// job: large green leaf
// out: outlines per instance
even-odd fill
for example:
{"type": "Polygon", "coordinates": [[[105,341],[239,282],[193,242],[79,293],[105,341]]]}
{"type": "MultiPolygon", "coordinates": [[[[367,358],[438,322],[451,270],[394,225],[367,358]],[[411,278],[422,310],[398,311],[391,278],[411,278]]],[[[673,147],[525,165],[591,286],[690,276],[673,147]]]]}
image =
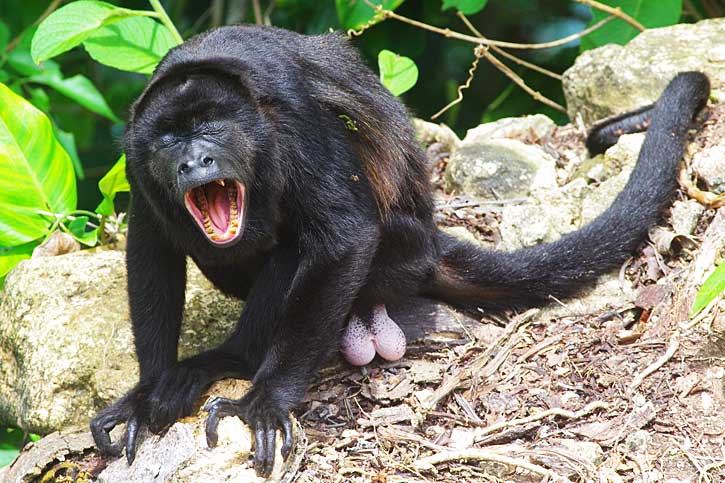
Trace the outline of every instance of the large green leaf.
{"type": "Polygon", "coordinates": [[[81,43],[93,34],[97,29],[133,16],[146,15],[146,12],[124,9],[105,2],[81,0],[70,3],[55,11],[42,21],[32,39],[31,52],[34,61],[38,63],[56,56],[73,48],[81,43]]]}
{"type": "Polygon", "coordinates": [[[378,61],[381,81],[394,95],[398,96],[412,88],[416,84],[418,77],[418,69],[414,61],[407,57],[398,55],[391,51],[387,50],[381,50],[378,56],[378,61]]]}
{"type": "Polygon", "coordinates": [[[88,78],[80,74],[67,78],[63,78],[59,71],[52,71],[32,76],[28,79],[33,82],[46,85],[78,103],[87,109],[95,113],[105,117],[116,123],[122,123],[112,111],[106,102],[103,96],[88,78]]]}
{"type": "Polygon", "coordinates": [[[690,314],[694,316],[694,315],[704,308],[717,297],[725,291],[725,263],[721,263],[715,270],[704,282],[697,295],[690,314]]]}
{"type": "Polygon", "coordinates": [[[96,209],[97,213],[108,216],[114,214],[114,200],[117,193],[122,192],[130,192],[130,187],[125,175],[126,161],[125,155],[122,155],[114,165],[98,183],[99,189],[103,195],[103,199],[96,209]]]}
{"type": "MultiPolygon", "coordinates": [[[[382,16],[376,14],[375,10],[364,0],[335,0],[335,4],[340,22],[343,29],[358,29],[370,22],[374,24],[382,19],[382,16]]],[[[404,0],[368,0],[375,5],[381,5],[387,10],[394,10],[404,2],[404,0]]]]}
{"type": "Polygon", "coordinates": [[[34,240],[47,234],[48,220],[38,214],[38,210],[60,213],[65,213],[75,209],[77,200],[75,177],[70,158],[53,134],[53,130],[50,120],[41,112],[24,99],[14,93],[5,84],[0,84],[0,246],[14,246],[34,240]]]}
{"type": "Polygon", "coordinates": [[[446,9],[454,8],[466,15],[471,15],[477,13],[483,9],[487,5],[487,0],[443,0],[441,10],[448,10],[446,9]]]}
{"type": "Polygon", "coordinates": [[[177,44],[171,32],[163,25],[149,18],[143,17],[135,17],[126,19],[108,26],[99,29],[83,42],[84,47],[92,58],[101,63],[122,70],[147,74],[151,74],[158,63],[171,48],[177,44]]]}
{"type": "MultiPolygon", "coordinates": [[[[626,13],[647,28],[656,28],[675,24],[679,21],[682,11],[682,0],[599,0],[603,3],[613,7],[619,7],[626,13]]],[[[598,47],[610,43],[623,45],[639,34],[639,30],[620,19],[615,19],[580,40],[582,51],[598,47]]],[[[609,15],[597,9],[592,9],[593,16],[589,26],[593,25],[609,15]]]]}

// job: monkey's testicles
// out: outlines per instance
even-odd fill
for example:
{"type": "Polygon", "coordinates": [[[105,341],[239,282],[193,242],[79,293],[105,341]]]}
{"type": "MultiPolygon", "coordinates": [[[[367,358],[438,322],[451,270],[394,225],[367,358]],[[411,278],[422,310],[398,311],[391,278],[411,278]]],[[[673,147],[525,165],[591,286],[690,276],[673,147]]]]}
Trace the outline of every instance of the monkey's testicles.
{"type": "Polygon", "coordinates": [[[353,314],[342,336],[341,351],[346,360],[351,364],[357,366],[362,366],[371,362],[377,353],[384,359],[391,361],[399,360],[405,354],[406,346],[406,341],[404,333],[400,328],[388,315],[384,305],[379,305],[374,308],[372,315],[369,320],[364,320],[353,314]]]}

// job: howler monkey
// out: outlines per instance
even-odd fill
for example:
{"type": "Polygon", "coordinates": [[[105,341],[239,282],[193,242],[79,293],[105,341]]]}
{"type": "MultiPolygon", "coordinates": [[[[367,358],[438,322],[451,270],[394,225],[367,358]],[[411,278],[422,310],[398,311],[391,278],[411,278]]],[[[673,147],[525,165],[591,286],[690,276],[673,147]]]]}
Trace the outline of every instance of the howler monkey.
{"type": "MultiPolygon", "coordinates": [[[[268,476],[273,466],[276,429],[281,429],[285,458],[293,447],[289,411],[298,404],[313,373],[340,345],[347,321],[353,320],[356,330],[376,334],[379,353],[394,360],[403,354],[399,330],[385,313],[385,304],[417,293],[456,305],[499,307],[543,304],[550,296],[567,297],[621,263],[641,241],[673,193],[688,126],[709,95],[707,77],[693,72],[676,75],[656,104],[595,128],[588,147],[599,152],[615,142],[619,131],[632,131],[642,119],[651,122],[632,177],[611,206],[588,225],[553,242],[509,253],[488,251],[440,232],[435,226],[427,163],[404,108],[340,35],[306,36],[270,27],[237,26],[220,28],[193,38],[168,52],[132,109],[125,139],[127,174],[132,190],[127,250],[128,290],[140,379],[136,387],[93,419],[90,426],[99,449],[118,456],[124,446],[129,463],[134,459],[138,429],[144,424],[156,433],[190,412],[201,393],[212,381],[225,377],[251,378],[254,387],[240,400],[217,399],[208,404],[207,441],[214,447],[219,417],[239,415],[255,433],[255,464],[258,474],[268,476]],[[177,348],[183,309],[187,255],[221,291],[247,300],[237,327],[221,346],[178,362],[177,348]],[[122,441],[112,443],[108,432],[123,421],[128,425],[122,441]]],[[[347,358],[362,365],[375,355],[367,348],[352,349],[347,358]]]]}

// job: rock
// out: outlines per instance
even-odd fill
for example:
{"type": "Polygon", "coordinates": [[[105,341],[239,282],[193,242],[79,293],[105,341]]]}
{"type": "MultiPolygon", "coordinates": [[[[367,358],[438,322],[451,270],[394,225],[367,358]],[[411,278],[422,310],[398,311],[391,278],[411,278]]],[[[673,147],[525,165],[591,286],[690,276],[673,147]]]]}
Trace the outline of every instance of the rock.
{"type": "Polygon", "coordinates": [[[725,193],[725,140],[718,145],[696,153],[693,155],[692,166],[693,170],[697,175],[707,186],[708,190],[716,194],[721,194],[725,193]]]}
{"type": "MultiPolygon", "coordinates": [[[[35,433],[46,434],[58,429],[85,428],[90,418],[97,410],[124,394],[136,381],[138,376],[128,313],[124,252],[109,250],[91,251],[87,250],[64,255],[23,261],[7,276],[0,307],[0,424],[20,427],[35,433]]],[[[221,342],[237,320],[242,304],[215,291],[193,264],[189,262],[185,317],[181,335],[180,356],[187,357],[221,342]]]]}
{"type": "Polygon", "coordinates": [[[556,240],[563,234],[576,230],[603,212],[613,201],[625,185],[636,161],[641,144],[644,138],[642,134],[625,135],[602,156],[597,157],[597,164],[602,166],[600,171],[601,177],[599,185],[589,185],[583,177],[576,177],[569,183],[561,187],[533,190],[526,204],[512,205],[505,206],[502,210],[500,228],[502,242],[501,249],[510,250],[556,240]]]}
{"type": "Polygon", "coordinates": [[[703,205],[691,199],[681,201],[679,200],[674,202],[671,214],[671,223],[674,232],[681,235],[690,235],[694,234],[698,222],[705,209],[703,205]]]}
{"type": "Polygon", "coordinates": [[[564,73],[563,84],[570,119],[576,119],[579,114],[586,125],[590,125],[597,120],[654,102],[659,96],[669,81],[679,72],[690,70],[702,71],[709,76],[714,89],[721,89],[725,84],[725,69],[723,39],[725,35],[725,18],[703,20],[694,24],[683,24],[662,28],[648,29],[624,46],[610,44],[585,52],[576,59],[575,64],[564,73]]]}
{"type": "Polygon", "coordinates": [[[460,143],[460,140],[453,130],[444,124],[436,124],[417,118],[413,118],[413,124],[418,138],[425,146],[435,143],[440,143],[450,152],[455,150],[460,143]]]}
{"type": "MultiPolygon", "coordinates": [[[[31,432],[45,434],[62,429],[86,428],[89,420],[97,411],[124,394],[137,380],[138,376],[128,312],[124,252],[112,250],[87,250],[65,255],[24,261],[8,275],[0,304],[0,425],[19,426],[31,432]]],[[[242,303],[223,295],[213,288],[193,264],[188,262],[186,301],[180,344],[180,357],[184,358],[219,344],[238,320],[242,303]]],[[[390,315],[403,330],[409,343],[438,344],[457,344],[468,340],[467,332],[480,325],[478,321],[428,299],[414,298],[388,308],[390,315]]]]}
{"type": "MultiPolygon", "coordinates": [[[[207,446],[204,429],[206,412],[200,410],[194,415],[175,423],[165,432],[159,435],[152,435],[142,430],[134,464],[129,467],[124,456],[110,460],[99,455],[88,432],[54,433],[27,447],[16,460],[5,475],[4,483],[23,483],[30,480],[37,481],[88,481],[92,475],[97,475],[93,481],[100,483],[178,483],[194,481],[229,481],[249,483],[260,483],[265,480],[256,476],[250,460],[252,449],[252,432],[238,417],[226,417],[220,421],[218,429],[219,436],[218,445],[212,449],[207,446]],[[64,479],[75,473],[75,480],[64,479]]],[[[274,470],[270,481],[287,482],[293,480],[306,449],[306,440],[299,424],[293,420],[295,435],[295,447],[287,460],[283,461],[280,454],[281,436],[277,434],[277,453],[274,470]]],[[[227,379],[215,383],[197,404],[200,408],[206,401],[216,397],[241,398],[251,385],[248,381],[227,379]]]]}
{"type": "Polygon", "coordinates": [[[525,197],[534,189],[556,186],[555,160],[541,148],[511,139],[491,139],[493,140],[469,142],[464,140],[457,151],[451,155],[445,172],[446,190],[487,199],[507,199],[525,197]]]}
{"type": "Polygon", "coordinates": [[[493,139],[505,138],[518,140],[531,143],[545,138],[551,135],[557,127],[554,121],[542,114],[537,114],[514,118],[505,118],[492,122],[483,124],[468,130],[465,139],[465,143],[470,144],[485,143],[493,139]]]}

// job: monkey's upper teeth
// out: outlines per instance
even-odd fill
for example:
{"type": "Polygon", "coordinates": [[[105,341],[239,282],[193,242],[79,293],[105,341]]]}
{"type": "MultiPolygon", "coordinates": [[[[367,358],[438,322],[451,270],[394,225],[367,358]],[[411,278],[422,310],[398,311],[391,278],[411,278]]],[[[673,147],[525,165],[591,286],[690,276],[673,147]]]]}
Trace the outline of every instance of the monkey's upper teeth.
{"type": "Polygon", "coordinates": [[[215,182],[223,187],[225,186],[225,183],[223,179],[219,179],[215,181],[215,182]]]}

